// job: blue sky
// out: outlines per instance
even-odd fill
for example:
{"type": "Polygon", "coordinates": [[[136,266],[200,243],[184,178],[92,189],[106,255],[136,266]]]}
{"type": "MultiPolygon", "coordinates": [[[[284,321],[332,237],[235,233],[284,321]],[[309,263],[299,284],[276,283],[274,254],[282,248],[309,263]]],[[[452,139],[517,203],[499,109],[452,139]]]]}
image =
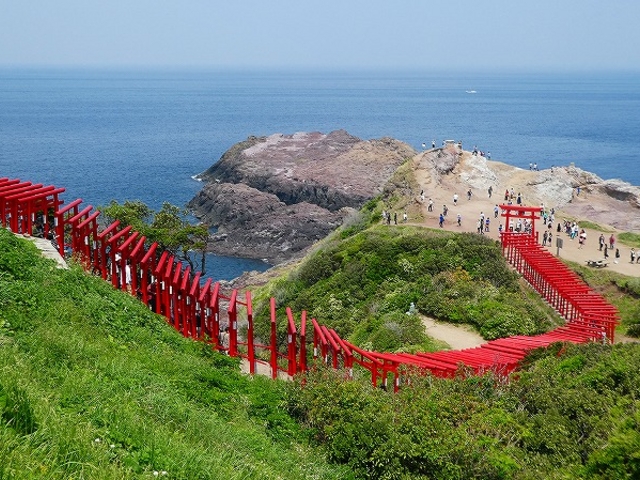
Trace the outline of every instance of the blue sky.
{"type": "Polygon", "coordinates": [[[140,0],[0,0],[0,66],[177,67],[221,68],[333,68],[337,69],[362,68],[409,69],[556,70],[640,70],[640,0],[593,1],[543,0],[532,1],[502,0],[399,0],[340,0],[313,1],[303,0],[188,0],[171,2],[140,0]]]}

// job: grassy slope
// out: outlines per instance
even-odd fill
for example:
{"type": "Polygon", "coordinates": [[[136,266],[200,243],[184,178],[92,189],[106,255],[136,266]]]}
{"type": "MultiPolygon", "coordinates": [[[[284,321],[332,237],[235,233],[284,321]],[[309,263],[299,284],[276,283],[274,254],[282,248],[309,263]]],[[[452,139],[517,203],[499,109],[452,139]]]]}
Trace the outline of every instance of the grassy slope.
{"type": "Polygon", "coordinates": [[[529,287],[524,285],[508,266],[495,242],[482,236],[471,234],[460,234],[410,226],[389,227],[375,224],[351,231],[342,230],[304,259],[298,267],[260,289],[255,297],[257,316],[268,318],[267,298],[274,295],[280,308],[290,305],[295,312],[304,310],[355,343],[378,351],[409,350],[430,350],[436,346],[426,337],[418,316],[406,316],[412,304],[417,312],[446,321],[472,325],[487,339],[519,334],[535,334],[551,329],[561,320],[529,287]]]}
{"type": "Polygon", "coordinates": [[[42,259],[31,244],[0,229],[0,479],[63,478],[153,478],[153,472],[168,472],[166,478],[202,479],[267,478],[349,478],[351,474],[326,464],[321,454],[307,446],[299,426],[282,410],[283,384],[262,378],[249,379],[237,373],[236,361],[211,352],[206,346],[184,339],[130,296],[115,291],[105,282],[85,275],[78,267],[65,272],[54,268],[52,262],[42,259]]]}

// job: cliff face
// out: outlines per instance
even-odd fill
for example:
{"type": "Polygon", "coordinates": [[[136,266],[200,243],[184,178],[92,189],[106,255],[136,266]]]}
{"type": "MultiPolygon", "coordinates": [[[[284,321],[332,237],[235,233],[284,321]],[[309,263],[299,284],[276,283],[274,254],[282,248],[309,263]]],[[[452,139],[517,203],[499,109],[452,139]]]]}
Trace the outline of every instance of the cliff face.
{"type": "Polygon", "coordinates": [[[350,210],[359,208],[368,200],[377,195],[399,165],[416,153],[411,147],[397,140],[387,139],[363,141],[341,130],[325,134],[315,132],[290,135],[275,134],[268,137],[252,137],[235,145],[215,164],[198,177],[207,184],[188,205],[202,221],[218,226],[218,232],[211,237],[210,250],[216,253],[266,259],[272,262],[283,261],[301,254],[307,247],[339,226],[350,210]]]}

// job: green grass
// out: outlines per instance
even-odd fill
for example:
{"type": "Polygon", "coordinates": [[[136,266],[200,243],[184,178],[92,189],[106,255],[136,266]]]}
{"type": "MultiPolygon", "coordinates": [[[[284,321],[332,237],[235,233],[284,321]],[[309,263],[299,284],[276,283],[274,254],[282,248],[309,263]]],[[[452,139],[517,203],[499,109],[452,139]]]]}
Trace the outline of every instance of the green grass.
{"type": "Polygon", "coordinates": [[[577,223],[579,227],[587,229],[592,229],[601,232],[610,233],[614,231],[610,228],[587,220],[579,220],[577,223]]]}
{"type": "Polygon", "coordinates": [[[640,248],[640,234],[629,232],[623,232],[618,235],[618,240],[619,242],[631,247],[640,248]]]}
{"type": "Polygon", "coordinates": [[[609,270],[588,268],[575,262],[566,262],[584,281],[596,291],[603,295],[604,298],[619,310],[620,316],[620,325],[617,330],[621,333],[636,337],[640,337],[640,278],[623,275],[609,270]]]}
{"type": "Polygon", "coordinates": [[[238,372],[238,361],[212,352],[205,344],[186,340],[131,296],[114,290],[109,284],[85,274],[78,266],[66,271],[56,269],[51,261],[44,260],[30,243],[0,229],[0,479],[122,479],[162,477],[170,479],[325,478],[351,478],[349,471],[327,464],[321,451],[308,446],[307,435],[283,408],[285,384],[265,378],[248,378],[238,372]]]}
{"type": "MultiPolygon", "coordinates": [[[[486,340],[518,334],[534,334],[549,330],[561,322],[557,314],[548,308],[540,298],[519,282],[518,277],[507,264],[496,242],[474,234],[459,234],[411,226],[390,227],[376,224],[349,236],[336,235],[304,259],[299,267],[259,289],[255,296],[254,309],[261,318],[268,318],[268,298],[274,296],[281,315],[287,305],[296,312],[307,311],[310,318],[316,318],[343,337],[363,347],[379,351],[430,351],[441,347],[427,336],[417,316],[406,315],[412,304],[418,313],[445,321],[472,325],[486,340]]],[[[263,338],[268,334],[268,324],[257,324],[256,329],[263,338]]]]}

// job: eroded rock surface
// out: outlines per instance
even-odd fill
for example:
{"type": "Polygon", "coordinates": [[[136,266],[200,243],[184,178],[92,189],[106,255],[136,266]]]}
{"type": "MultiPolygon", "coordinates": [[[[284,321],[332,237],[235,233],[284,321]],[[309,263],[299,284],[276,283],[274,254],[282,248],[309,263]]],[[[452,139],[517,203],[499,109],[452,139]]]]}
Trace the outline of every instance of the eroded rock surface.
{"type": "Polygon", "coordinates": [[[235,145],[215,164],[198,177],[207,184],[188,205],[202,221],[218,227],[218,232],[211,237],[210,250],[216,253],[278,262],[295,257],[336,228],[349,213],[377,195],[400,164],[417,154],[410,146],[397,140],[387,138],[365,141],[340,130],[325,134],[317,132],[288,135],[277,134],[266,137],[252,137],[235,145]]]}

